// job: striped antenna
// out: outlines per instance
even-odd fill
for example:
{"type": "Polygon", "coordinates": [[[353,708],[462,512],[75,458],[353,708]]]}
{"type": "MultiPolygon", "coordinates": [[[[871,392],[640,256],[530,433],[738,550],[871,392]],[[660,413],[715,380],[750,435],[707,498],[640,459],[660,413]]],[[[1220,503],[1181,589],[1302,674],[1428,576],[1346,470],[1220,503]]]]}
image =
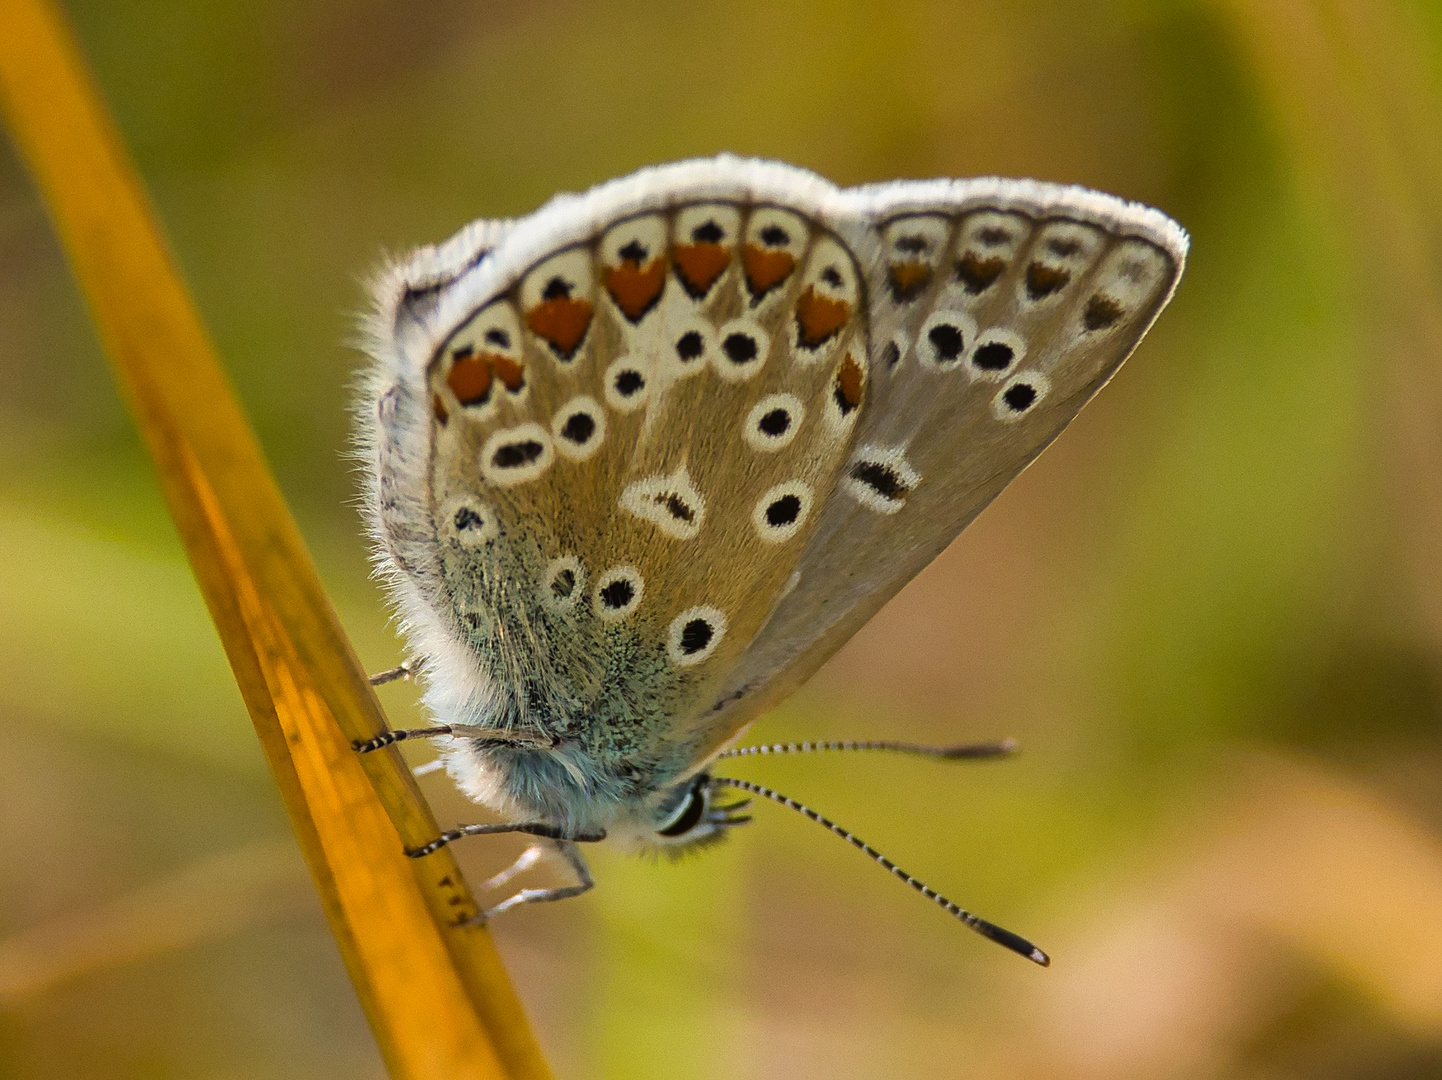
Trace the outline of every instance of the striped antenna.
{"type": "Polygon", "coordinates": [[[1013,738],[994,742],[937,747],[904,742],[877,740],[806,741],[790,743],[748,746],[730,749],[717,755],[717,759],[827,752],[882,751],[951,760],[984,759],[1009,756],[1016,753],[1020,747],[1013,738]]]}
{"type": "Polygon", "coordinates": [[[908,873],[860,838],[803,804],[767,787],[748,781],[727,777],[711,777],[711,783],[736,788],[767,799],[792,809],[827,829],[861,851],[901,880],[981,935],[1042,966],[1049,966],[1050,960],[1046,953],[1022,937],[971,914],[908,873]]]}

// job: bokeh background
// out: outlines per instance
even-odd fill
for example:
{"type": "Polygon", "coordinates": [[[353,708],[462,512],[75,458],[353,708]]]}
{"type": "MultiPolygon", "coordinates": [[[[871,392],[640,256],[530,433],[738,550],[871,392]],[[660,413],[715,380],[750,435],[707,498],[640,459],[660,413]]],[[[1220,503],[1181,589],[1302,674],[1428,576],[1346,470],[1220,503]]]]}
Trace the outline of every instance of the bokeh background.
{"type": "MultiPolygon", "coordinates": [[[[402,655],[367,567],[345,447],[359,283],[384,252],[440,239],[472,217],[509,215],[648,163],[725,149],[792,160],[846,184],[898,177],[1000,173],[1088,184],[1163,207],[1193,232],[1193,258],[1178,297],[1128,366],[1057,444],[795,698],[756,727],[756,737],[1021,738],[1019,759],[971,767],[856,757],[750,762],[734,770],[812,802],[972,909],[1037,939],[1056,960],[1043,972],[969,934],[812,824],[772,807],[722,849],[674,866],[598,855],[599,888],[583,899],[505,916],[494,930],[562,1078],[959,1076],[984,1080],[1425,1080],[1442,1074],[1442,6],[1430,0],[1209,0],[580,3],[359,0],[72,0],[66,7],[148,183],[184,269],[363,659],[378,670],[402,655]]],[[[28,1078],[380,1078],[382,1071],[234,685],[42,207],[8,144],[0,140],[0,1075],[28,1078]]],[[[474,881],[504,866],[520,846],[500,838],[462,851],[474,881]]],[[[473,816],[439,774],[423,781],[442,821],[473,816]]],[[[417,721],[412,686],[382,691],[396,726],[417,721]]]]}

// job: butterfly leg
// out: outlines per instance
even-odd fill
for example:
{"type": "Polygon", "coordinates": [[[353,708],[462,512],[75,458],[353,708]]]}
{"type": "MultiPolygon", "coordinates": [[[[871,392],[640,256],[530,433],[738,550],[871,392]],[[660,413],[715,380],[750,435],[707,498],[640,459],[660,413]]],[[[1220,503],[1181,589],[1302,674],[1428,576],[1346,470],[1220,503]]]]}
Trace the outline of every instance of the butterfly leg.
{"type": "Polygon", "coordinates": [[[483,726],[457,724],[418,729],[397,729],[384,732],[368,740],[355,741],[352,748],[359,753],[369,753],[408,739],[424,739],[446,737],[467,738],[527,749],[553,749],[558,741],[554,737],[523,732],[505,731],[483,726]]]}
{"type": "Polygon", "coordinates": [[[412,656],[396,667],[370,675],[368,678],[371,685],[376,686],[399,680],[409,680],[413,679],[422,662],[421,658],[412,656]]]}
{"type": "Polygon", "coordinates": [[[568,833],[556,826],[545,822],[502,822],[468,825],[463,825],[443,833],[435,839],[420,847],[405,850],[410,858],[420,858],[431,854],[450,843],[467,836],[488,835],[519,832],[565,843],[580,842],[598,842],[606,838],[606,831],[601,829],[588,833],[568,833]]]}
{"type": "MultiPolygon", "coordinates": [[[[533,903],[550,902],[577,896],[589,890],[595,885],[586,862],[575,842],[568,840],[553,840],[554,848],[568,863],[577,877],[577,885],[546,889],[524,889],[484,912],[483,917],[487,920],[511,908],[533,903]]],[[[497,877],[510,877],[509,869],[497,877]]],[[[528,850],[540,850],[538,846],[528,850]]]]}

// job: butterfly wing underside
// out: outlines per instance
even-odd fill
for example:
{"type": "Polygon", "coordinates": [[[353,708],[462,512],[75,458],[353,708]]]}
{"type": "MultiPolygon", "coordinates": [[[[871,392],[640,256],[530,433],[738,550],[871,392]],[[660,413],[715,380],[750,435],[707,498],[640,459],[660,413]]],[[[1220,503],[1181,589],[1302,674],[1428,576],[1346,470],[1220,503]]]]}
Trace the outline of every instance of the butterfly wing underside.
{"type": "Polygon", "coordinates": [[[872,330],[870,391],[850,458],[797,569],[797,578],[712,707],[709,745],[717,747],[750,719],[797,688],[894,594],[926,565],[1045,448],[1122,365],[1170,298],[1185,264],[1185,233],[1156,211],[1080,189],[1024,182],[987,180],[936,185],[894,184],[875,189],[855,227],[865,252],[872,330]]]}
{"type": "Polygon", "coordinates": [[[432,666],[448,669],[430,697],[439,714],[580,743],[583,762],[630,762],[670,776],[685,772],[811,673],[1040,452],[1125,359],[1170,296],[1184,259],[1185,236],[1161,215],[1076,189],[993,181],[898,184],[842,192],[803,170],[724,157],[646,171],[512,222],[478,225],[391,275],[374,324],[376,424],[367,430],[377,472],[371,520],[404,617],[432,666]]]}

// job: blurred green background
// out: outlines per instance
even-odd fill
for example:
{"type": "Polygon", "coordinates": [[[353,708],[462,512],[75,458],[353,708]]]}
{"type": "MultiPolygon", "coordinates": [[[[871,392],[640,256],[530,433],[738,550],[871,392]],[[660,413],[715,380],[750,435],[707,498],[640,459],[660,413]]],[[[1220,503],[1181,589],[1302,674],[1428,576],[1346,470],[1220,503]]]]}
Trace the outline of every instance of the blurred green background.
{"type": "MultiPolygon", "coordinates": [[[[1034,938],[1056,957],[1045,972],[975,938],[810,823],[768,807],[725,848],[674,866],[598,856],[599,889],[581,900],[505,916],[494,930],[562,1078],[967,1076],[989,1080],[1426,1080],[1442,1074],[1442,7],[1433,0],[1116,0],[1112,2],[468,3],[461,0],[75,0],[66,6],[361,657],[375,670],[400,658],[360,537],[346,447],[358,285],[383,253],[443,238],[470,218],[527,213],[556,189],[578,189],[651,162],[724,150],[788,159],[846,184],[900,177],[1000,173],[1087,184],[1163,207],[1193,233],[1193,258],[1176,300],[1128,366],[1064,437],[795,699],[756,727],[757,738],[880,736],[951,740],[1017,735],[1027,751],[1011,763],[959,767],[875,759],[769,760],[734,769],[816,805],[967,906],[1034,938]]],[[[6,142],[0,148],[0,1077],[381,1077],[382,1071],[205,611],[38,198],[6,142]]],[[[499,838],[462,851],[474,881],[502,867],[519,847],[499,838]]],[[[473,815],[438,774],[423,781],[443,822],[473,815]]],[[[382,691],[397,727],[417,720],[411,686],[382,691]]]]}

